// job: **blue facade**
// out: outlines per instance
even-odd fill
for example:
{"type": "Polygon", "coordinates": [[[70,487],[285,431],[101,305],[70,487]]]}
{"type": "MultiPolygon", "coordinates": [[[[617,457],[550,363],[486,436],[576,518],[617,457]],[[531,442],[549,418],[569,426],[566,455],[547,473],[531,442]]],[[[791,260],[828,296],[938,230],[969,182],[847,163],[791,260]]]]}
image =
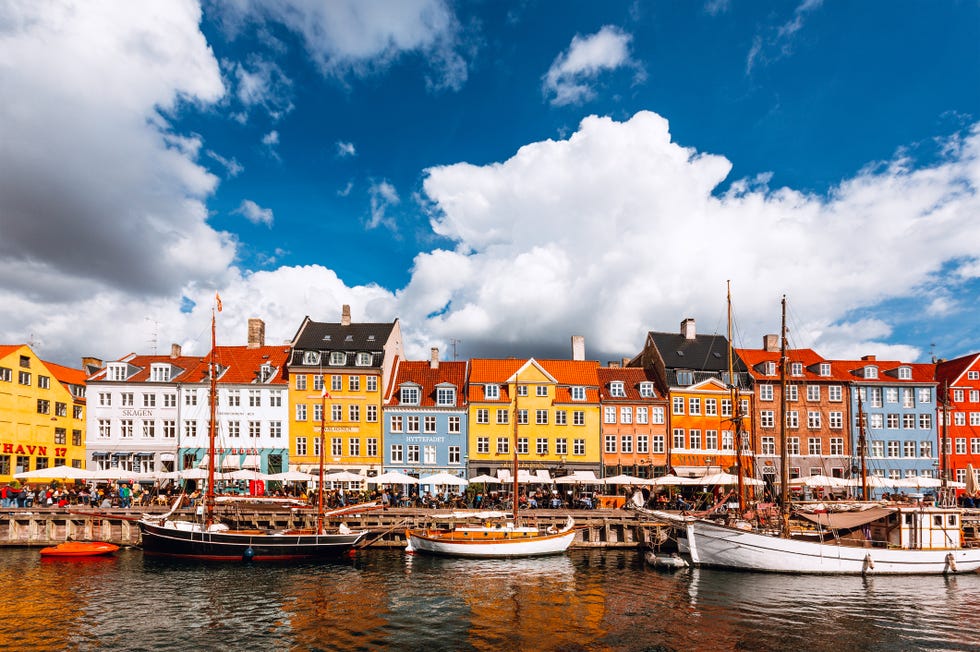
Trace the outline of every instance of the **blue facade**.
{"type": "Polygon", "coordinates": [[[418,477],[441,473],[447,473],[460,477],[466,478],[467,448],[467,420],[466,409],[460,408],[447,409],[412,407],[386,407],[384,414],[384,453],[383,458],[384,472],[396,471],[418,477]]]}

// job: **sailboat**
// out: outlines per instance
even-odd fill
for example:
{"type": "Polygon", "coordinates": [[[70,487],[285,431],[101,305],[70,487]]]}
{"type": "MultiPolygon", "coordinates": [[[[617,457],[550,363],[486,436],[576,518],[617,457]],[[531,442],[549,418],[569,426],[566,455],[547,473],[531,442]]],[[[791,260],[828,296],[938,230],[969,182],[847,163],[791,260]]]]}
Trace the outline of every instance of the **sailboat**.
{"type": "Polygon", "coordinates": [[[406,530],[407,552],[411,553],[418,552],[455,557],[486,558],[509,558],[561,554],[567,550],[575,537],[575,522],[570,516],[560,528],[554,526],[544,529],[530,525],[522,525],[519,516],[518,422],[517,397],[518,380],[515,374],[514,385],[515,409],[513,439],[513,495],[512,518],[495,522],[488,520],[479,525],[460,525],[447,529],[411,528],[406,530]]]}
{"type": "MultiPolygon", "coordinates": [[[[233,529],[216,519],[214,483],[216,429],[217,381],[218,373],[215,340],[216,321],[215,308],[212,308],[211,339],[211,351],[209,361],[209,399],[210,411],[207,480],[200,520],[173,518],[182,498],[178,498],[169,512],[163,515],[146,514],[137,522],[141,533],[141,545],[145,553],[178,558],[223,561],[272,561],[335,558],[350,550],[369,534],[369,530],[353,531],[343,524],[335,531],[328,532],[324,525],[325,519],[323,491],[324,424],[321,420],[319,496],[315,528],[305,530],[233,529]]],[[[354,505],[342,510],[330,511],[330,516],[366,509],[372,509],[374,505],[354,505]]],[[[216,310],[221,311],[220,299],[216,296],[216,310]]],[[[325,419],[325,409],[321,415],[325,419]]]]}
{"type": "Polygon", "coordinates": [[[974,572],[980,568],[980,548],[963,548],[961,525],[962,511],[956,508],[933,506],[871,506],[859,511],[799,515],[814,523],[818,529],[805,534],[791,530],[785,410],[786,393],[786,297],[782,301],[782,341],[780,354],[782,397],[780,413],[781,469],[781,523],[778,529],[759,529],[744,521],[728,524],[705,518],[657,513],[683,534],[679,541],[679,548],[695,565],[764,572],[867,575],[872,574],[946,574],[974,572]]]}

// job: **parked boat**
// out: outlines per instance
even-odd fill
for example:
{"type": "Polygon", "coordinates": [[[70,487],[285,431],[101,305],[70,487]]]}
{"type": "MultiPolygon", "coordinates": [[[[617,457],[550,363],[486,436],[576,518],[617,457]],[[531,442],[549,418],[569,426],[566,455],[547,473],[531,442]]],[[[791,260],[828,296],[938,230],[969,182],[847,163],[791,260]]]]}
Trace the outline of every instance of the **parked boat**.
{"type": "Polygon", "coordinates": [[[406,530],[407,553],[419,552],[458,557],[484,558],[495,557],[519,557],[561,554],[568,549],[575,537],[575,522],[570,516],[561,528],[553,526],[546,528],[521,524],[519,508],[518,429],[517,391],[519,371],[513,377],[515,404],[513,443],[513,496],[512,517],[502,520],[486,521],[479,525],[460,525],[447,529],[410,528],[406,530]]]}
{"type": "MultiPolygon", "coordinates": [[[[638,509],[674,526],[679,533],[678,547],[695,565],[777,573],[862,574],[947,574],[976,572],[980,567],[980,548],[963,547],[961,525],[962,511],[956,508],[930,505],[892,506],[863,504],[853,511],[830,513],[796,513],[796,517],[812,523],[811,529],[792,528],[785,426],[786,344],[785,297],[783,303],[781,366],[782,403],[779,417],[781,448],[781,516],[778,528],[762,529],[743,519],[741,511],[720,521],[702,517],[638,509]]],[[[863,462],[863,428],[859,447],[863,462]]]]}
{"type": "MultiPolygon", "coordinates": [[[[215,311],[213,307],[211,330],[211,351],[209,365],[210,390],[209,394],[210,416],[207,483],[199,520],[181,520],[172,517],[180,503],[179,499],[168,513],[162,516],[146,515],[138,522],[141,534],[141,545],[145,553],[179,558],[224,561],[272,561],[335,558],[349,551],[369,534],[368,530],[352,531],[343,524],[331,532],[325,527],[323,461],[325,424],[321,422],[319,493],[318,497],[316,527],[309,530],[233,529],[216,519],[214,485],[215,453],[215,435],[218,367],[215,355],[215,311]]],[[[346,508],[332,513],[353,512],[373,505],[346,508]]],[[[324,406],[322,413],[324,420],[326,411],[324,406]]],[[[326,394],[322,398],[325,404],[326,394]]]]}
{"type": "Polygon", "coordinates": [[[42,548],[39,554],[43,557],[64,557],[69,558],[84,557],[88,557],[112,554],[118,550],[120,546],[106,542],[101,542],[69,541],[54,546],[42,548]]]}

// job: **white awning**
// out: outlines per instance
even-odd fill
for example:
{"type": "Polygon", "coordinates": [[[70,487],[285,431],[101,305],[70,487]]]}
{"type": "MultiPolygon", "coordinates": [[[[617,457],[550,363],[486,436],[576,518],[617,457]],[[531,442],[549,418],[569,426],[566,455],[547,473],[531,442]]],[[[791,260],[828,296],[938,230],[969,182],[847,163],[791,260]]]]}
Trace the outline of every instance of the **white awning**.
{"type": "Polygon", "coordinates": [[[718,466],[672,466],[675,475],[683,477],[694,478],[699,478],[711,474],[722,472],[722,467],[718,466]]]}
{"type": "Polygon", "coordinates": [[[261,468],[261,455],[246,455],[243,462],[241,464],[241,469],[251,469],[256,470],[261,468]]]}

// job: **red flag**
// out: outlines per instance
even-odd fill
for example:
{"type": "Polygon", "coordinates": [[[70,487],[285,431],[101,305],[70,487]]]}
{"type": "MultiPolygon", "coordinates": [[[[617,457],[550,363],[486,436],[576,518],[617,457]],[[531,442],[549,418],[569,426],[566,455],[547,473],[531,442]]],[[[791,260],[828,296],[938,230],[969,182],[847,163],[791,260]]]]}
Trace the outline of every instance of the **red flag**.
{"type": "Polygon", "coordinates": [[[222,302],[219,294],[216,292],[215,296],[217,311],[220,312],[222,311],[222,302]]]}
{"type": "Polygon", "coordinates": [[[322,392],[321,397],[322,398],[332,398],[326,388],[325,386],[322,392]]]}

